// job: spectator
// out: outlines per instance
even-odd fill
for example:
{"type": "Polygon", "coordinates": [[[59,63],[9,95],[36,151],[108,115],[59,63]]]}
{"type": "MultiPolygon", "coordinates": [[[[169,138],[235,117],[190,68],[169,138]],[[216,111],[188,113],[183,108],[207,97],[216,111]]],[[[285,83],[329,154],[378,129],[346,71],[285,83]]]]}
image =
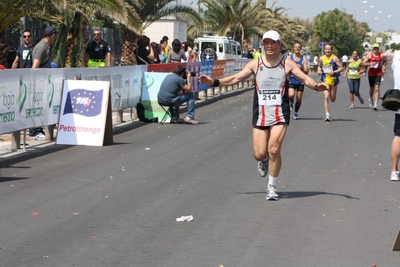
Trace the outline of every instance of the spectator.
{"type": "Polygon", "coordinates": [[[345,69],[343,70],[346,70],[349,58],[348,57],[346,54],[344,54],[341,59],[343,68],[345,69]]]}
{"type": "Polygon", "coordinates": [[[253,59],[256,59],[262,55],[261,48],[259,48],[254,52],[253,57],[253,59]]]}
{"type": "Polygon", "coordinates": [[[153,50],[154,58],[153,60],[150,60],[150,63],[153,64],[160,64],[161,62],[159,54],[160,56],[160,45],[155,42],[151,42],[150,45],[151,49],[153,50]]]}
{"type": "Polygon", "coordinates": [[[54,27],[55,26],[49,26],[45,28],[43,35],[44,36],[42,40],[34,47],[32,54],[33,61],[32,68],[52,68],[51,63],[52,59],[51,56],[50,45],[55,41],[57,32],[54,27]]]}
{"type": "Polygon", "coordinates": [[[317,53],[314,57],[313,62],[313,64],[317,66],[319,61],[319,56],[317,53]]]}
{"type": "Polygon", "coordinates": [[[88,44],[84,55],[83,66],[84,67],[100,67],[111,66],[111,49],[108,43],[101,38],[101,32],[99,29],[95,29],[94,32],[94,40],[91,40],[88,44]]]}
{"type": "Polygon", "coordinates": [[[160,48],[159,55],[161,63],[166,63],[167,56],[166,49],[167,45],[167,41],[166,40],[162,40],[160,41],[160,45],[159,50],[160,48]]]}
{"type": "Polygon", "coordinates": [[[186,69],[182,65],[178,64],[175,68],[173,73],[166,76],[160,87],[160,91],[158,93],[158,102],[164,105],[171,105],[171,117],[176,118],[175,112],[173,106],[177,105],[181,105],[182,103],[187,102],[187,117],[183,120],[187,123],[192,124],[199,124],[194,118],[195,112],[195,97],[192,91],[191,76],[190,72],[186,73],[186,69]],[[182,90],[185,92],[182,94],[178,94],[182,90]]]}
{"type": "Polygon", "coordinates": [[[14,61],[12,64],[12,69],[21,68],[31,68],[32,66],[32,53],[34,45],[33,44],[33,36],[30,30],[26,29],[23,33],[23,38],[24,44],[20,46],[17,50],[16,56],[14,61]]]}
{"type": "MultiPolygon", "coordinates": [[[[191,48],[191,47],[187,42],[183,42],[181,45],[182,50],[185,52],[185,56],[187,57],[187,61],[186,62],[195,62],[195,50],[191,48]]],[[[182,62],[185,62],[185,61],[182,60],[182,62]]]]}
{"type": "Polygon", "coordinates": [[[138,65],[144,65],[151,64],[151,60],[152,62],[154,59],[154,52],[152,48],[151,50],[149,46],[150,44],[150,39],[146,36],[144,35],[140,37],[137,42],[138,46],[136,50],[136,54],[137,62],[138,65]]]}
{"type": "Polygon", "coordinates": [[[249,59],[253,59],[254,50],[255,49],[249,48],[247,54],[247,58],[249,59]]]}
{"type": "Polygon", "coordinates": [[[172,51],[170,51],[167,57],[166,63],[180,63],[183,58],[183,61],[187,61],[187,59],[183,50],[181,50],[181,44],[179,40],[177,39],[175,39],[172,43],[172,51]]]}
{"type": "Polygon", "coordinates": [[[170,51],[171,51],[171,46],[168,45],[168,40],[170,39],[166,36],[163,36],[162,41],[165,41],[166,43],[165,51],[166,55],[167,56],[168,56],[170,51]]]}
{"type": "MultiPolygon", "coordinates": [[[[58,33],[54,27],[55,26],[47,26],[44,31],[42,40],[33,48],[32,56],[33,60],[32,68],[52,68],[51,64],[52,60],[50,48],[50,45],[55,41],[57,33],[58,33]]],[[[38,128],[30,129],[30,135],[35,135],[38,133],[45,134],[45,140],[53,140],[54,129],[54,125],[50,125],[46,127],[46,135],[42,128],[38,128]]]]}
{"type": "Polygon", "coordinates": [[[307,53],[306,59],[307,58],[308,65],[311,65],[311,60],[310,53],[307,53]]]}
{"type": "Polygon", "coordinates": [[[182,62],[187,62],[188,62],[190,54],[189,47],[188,43],[186,42],[182,42],[181,46],[182,52],[183,50],[186,57],[186,61],[184,61],[182,58],[182,62]]]}

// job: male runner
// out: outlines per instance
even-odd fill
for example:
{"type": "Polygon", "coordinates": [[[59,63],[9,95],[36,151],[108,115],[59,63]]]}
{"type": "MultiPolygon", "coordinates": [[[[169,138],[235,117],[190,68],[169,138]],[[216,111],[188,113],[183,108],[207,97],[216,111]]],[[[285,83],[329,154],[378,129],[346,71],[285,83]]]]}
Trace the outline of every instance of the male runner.
{"type": "Polygon", "coordinates": [[[368,78],[370,87],[369,92],[369,97],[370,95],[369,102],[370,108],[373,108],[374,111],[378,111],[377,106],[379,100],[380,94],[380,88],[381,80],[386,71],[387,60],[385,56],[379,51],[380,45],[376,43],[373,46],[373,51],[367,55],[364,59],[363,64],[364,66],[368,66],[368,78]]]}
{"type": "MultiPolygon", "coordinates": [[[[294,101],[295,91],[297,91],[296,98],[296,102],[293,113],[293,119],[297,120],[298,118],[299,120],[298,112],[300,108],[302,101],[302,97],[304,89],[304,84],[299,81],[292,75],[290,75],[289,88],[289,92],[290,106],[292,110],[294,101]]],[[[297,41],[294,45],[293,49],[294,53],[290,55],[290,59],[294,61],[305,74],[308,74],[308,64],[307,60],[305,56],[301,55],[302,44],[298,42],[297,41]]]]}
{"type": "Polygon", "coordinates": [[[269,181],[266,191],[268,200],[278,200],[278,195],[276,189],[277,178],[281,168],[282,161],[280,152],[290,118],[290,112],[288,94],[286,88],[286,84],[291,73],[300,81],[310,88],[319,91],[327,90],[328,86],[323,83],[318,83],[302,72],[296,63],[282,54],[282,45],[281,38],[278,32],[271,30],[264,34],[262,40],[263,46],[265,53],[256,60],[250,61],[239,73],[217,80],[205,75],[199,76],[199,81],[204,84],[210,86],[227,86],[236,84],[246,79],[252,75],[255,75],[255,87],[253,105],[253,152],[256,160],[261,161],[258,165],[259,174],[265,177],[269,169],[269,181]]]}

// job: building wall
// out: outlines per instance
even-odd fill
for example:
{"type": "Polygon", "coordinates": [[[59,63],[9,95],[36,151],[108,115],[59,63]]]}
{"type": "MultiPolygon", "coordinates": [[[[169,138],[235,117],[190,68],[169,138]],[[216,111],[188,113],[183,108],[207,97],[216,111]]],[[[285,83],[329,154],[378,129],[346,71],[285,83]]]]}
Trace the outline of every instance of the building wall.
{"type": "Polygon", "coordinates": [[[187,33],[188,23],[184,20],[172,18],[165,19],[161,19],[153,23],[145,29],[143,34],[149,37],[151,42],[155,42],[159,43],[163,36],[167,36],[169,39],[169,44],[171,44],[174,39],[178,39],[182,42],[187,41],[187,33]]]}

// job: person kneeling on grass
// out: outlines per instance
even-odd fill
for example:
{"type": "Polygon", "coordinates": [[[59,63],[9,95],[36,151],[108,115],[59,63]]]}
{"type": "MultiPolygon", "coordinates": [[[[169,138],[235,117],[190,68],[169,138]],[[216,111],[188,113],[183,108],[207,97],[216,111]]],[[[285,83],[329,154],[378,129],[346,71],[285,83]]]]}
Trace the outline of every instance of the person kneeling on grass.
{"type": "Polygon", "coordinates": [[[194,118],[195,112],[195,97],[192,91],[191,75],[190,72],[186,72],[185,67],[179,64],[175,68],[173,73],[166,76],[161,85],[158,94],[158,103],[165,105],[171,105],[171,114],[173,118],[176,118],[175,111],[173,106],[180,105],[185,102],[187,102],[187,117],[183,120],[187,123],[194,124],[199,124],[194,118]],[[182,90],[185,92],[182,94],[178,94],[182,90]]]}

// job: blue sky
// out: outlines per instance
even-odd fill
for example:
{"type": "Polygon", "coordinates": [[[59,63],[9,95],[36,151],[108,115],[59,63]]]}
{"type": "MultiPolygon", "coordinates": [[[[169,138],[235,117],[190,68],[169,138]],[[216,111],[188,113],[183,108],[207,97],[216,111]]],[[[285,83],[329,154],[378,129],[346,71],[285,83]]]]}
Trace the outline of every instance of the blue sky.
{"type": "MultiPolygon", "coordinates": [[[[320,13],[325,11],[325,12],[337,8],[344,11],[349,14],[355,16],[358,21],[367,22],[370,28],[374,31],[385,31],[389,29],[393,29],[400,33],[400,6],[400,0],[334,0],[330,1],[320,0],[276,0],[275,7],[282,7],[286,9],[286,13],[290,18],[299,17],[303,19],[309,18],[311,19],[320,13]]],[[[177,0],[184,4],[188,4],[192,3],[193,7],[197,4],[197,0],[177,0]]],[[[267,0],[267,7],[270,7],[274,1],[271,0],[267,0]]]]}

